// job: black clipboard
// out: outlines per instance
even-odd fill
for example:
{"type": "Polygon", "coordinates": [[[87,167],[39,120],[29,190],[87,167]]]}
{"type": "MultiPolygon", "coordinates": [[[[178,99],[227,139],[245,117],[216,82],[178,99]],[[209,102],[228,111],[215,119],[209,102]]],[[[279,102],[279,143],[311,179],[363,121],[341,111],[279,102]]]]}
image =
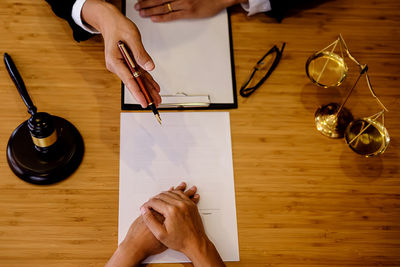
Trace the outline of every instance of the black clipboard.
{"type": "MultiPolygon", "coordinates": [[[[175,105],[177,106],[172,105],[169,107],[162,107],[162,106],[157,109],[162,110],[196,110],[219,109],[233,109],[238,107],[237,98],[236,82],[235,71],[234,59],[232,41],[232,31],[230,14],[230,10],[228,7],[227,12],[228,25],[229,35],[230,61],[231,65],[232,84],[233,94],[232,93],[233,99],[233,103],[213,103],[210,101],[208,105],[175,105]]],[[[130,104],[125,103],[125,90],[124,85],[121,81],[121,110],[144,110],[139,104],[130,104]]],[[[122,13],[126,16],[126,0],[122,0],[122,13]]]]}

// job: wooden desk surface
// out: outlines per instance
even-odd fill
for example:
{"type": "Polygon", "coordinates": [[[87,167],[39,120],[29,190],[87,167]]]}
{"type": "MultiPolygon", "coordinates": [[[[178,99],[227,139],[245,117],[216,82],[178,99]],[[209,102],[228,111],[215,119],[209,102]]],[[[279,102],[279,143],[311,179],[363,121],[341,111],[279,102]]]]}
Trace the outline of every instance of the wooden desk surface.
{"type": "MultiPolygon", "coordinates": [[[[399,161],[400,133],[400,83],[400,2],[396,0],[366,1],[338,0],[327,1],[311,9],[302,10],[288,17],[280,24],[262,14],[249,18],[237,7],[232,14],[233,40],[237,85],[242,84],[254,63],[274,44],[287,43],[281,63],[265,85],[248,99],[239,98],[239,109],[230,110],[231,120],[240,255],[241,261],[227,266],[400,266],[400,165],[399,161]],[[372,82],[377,93],[390,110],[386,117],[386,125],[392,138],[389,148],[383,156],[375,158],[363,158],[351,152],[342,139],[333,140],[320,135],[315,129],[313,118],[316,108],[321,104],[343,99],[350,84],[351,78],[339,89],[322,89],[315,86],[306,78],[304,64],[309,55],[331,43],[341,32],[354,55],[363,63],[368,63],[372,82]]],[[[118,200],[120,80],[105,70],[101,37],[81,43],[74,42],[68,24],[55,16],[44,1],[18,0],[1,0],[0,5],[0,53],[7,52],[12,55],[37,106],[42,110],[68,119],[79,128],[85,140],[86,152],[82,165],[72,177],[54,186],[33,186],[16,178],[7,165],[5,149],[11,132],[28,117],[24,106],[4,67],[0,68],[0,266],[103,266],[117,245],[118,200]]],[[[363,79],[348,104],[356,117],[369,115],[379,110],[370,97],[363,79]]]]}

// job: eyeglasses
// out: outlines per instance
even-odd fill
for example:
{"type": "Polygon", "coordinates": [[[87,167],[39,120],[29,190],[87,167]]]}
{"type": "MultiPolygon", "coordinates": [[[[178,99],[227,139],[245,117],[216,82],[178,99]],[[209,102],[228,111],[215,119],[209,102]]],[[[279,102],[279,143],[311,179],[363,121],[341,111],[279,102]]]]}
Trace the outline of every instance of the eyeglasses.
{"type": "Polygon", "coordinates": [[[279,50],[277,46],[275,45],[257,62],[253,69],[253,70],[248,79],[242,86],[240,90],[240,95],[243,97],[248,97],[262,85],[275,69],[277,66],[282,56],[283,51],[285,46],[285,42],[283,44],[280,50],[279,50]],[[264,61],[267,57],[268,55],[275,53],[275,56],[272,63],[270,67],[266,73],[255,85],[255,86],[250,87],[246,87],[250,84],[251,81],[254,77],[257,71],[263,70],[265,68],[266,62],[264,61]]]}

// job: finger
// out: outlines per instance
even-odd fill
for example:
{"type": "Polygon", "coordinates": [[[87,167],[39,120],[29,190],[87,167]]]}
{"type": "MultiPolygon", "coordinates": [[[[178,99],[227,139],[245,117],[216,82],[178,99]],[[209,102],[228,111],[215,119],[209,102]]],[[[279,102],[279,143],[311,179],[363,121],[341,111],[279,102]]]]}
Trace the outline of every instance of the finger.
{"type": "Polygon", "coordinates": [[[140,209],[142,216],[144,222],[149,229],[157,239],[161,241],[161,237],[165,236],[166,232],[166,230],[164,226],[155,218],[151,211],[147,208],[142,206],[140,209]]]}
{"type": "Polygon", "coordinates": [[[142,206],[146,208],[150,208],[161,214],[165,217],[165,216],[168,211],[170,205],[166,202],[158,198],[154,197],[150,199],[145,203],[142,206]]]}
{"type": "Polygon", "coordinates": [[[144,72],[146,73],[144,74],[149,81],[153,83],[153,85],[157,92],[160,92],[160,87],[159,85],[154,79],[148,72],[144,72]]]}
{"type": "Polygon", "coordinates": [[[147,76],[142,76],[143,78],[141,79],[146,90],[147,90],[151,97],[153,103],[154,102],[156,105],[158,101],[158,93],[154,87],[153,83],[150,82],[146,77],[147,76]]]}
{"type": "Polygon", "coordinates": [[[200,199],[200,195],[199,194],[195,194],[192,198],[192,200],[195,204],[199,204],[198,203],[200,199]]]}
{"type": "Polygon", "coordinates": [[[153,79],[150,81],[153,83],[154,87],[159,94],[160,92],[160,87],[158,83],[153,79]]]}
{"type": "Polygon", "coordinates": [[[143,108],[147,107],[147,103],[142,92],[141,92],[137,83],[132,75],[124,63],[118,60],[113,64],[112,68],[112,72],[113,72],[118,75],[123,82],[127,87],[130,92],[143,108]]]}
{"type": "Polygon", "coordinates": [[[194,196],[197,190],[197,187],[196,186],[192,186],[192,187],[188,189],[188,190],[184,192],[185,195],[190,198],[194,196]]]}
{"type": "MultiPolygon", "coordinates": [[[[156,105],[157,108],[160,104],[161,104],[162,100],[160,93],[160,88],[158,84],[152,79],[148,79],[150,80],[146,80],[145,83],[147,87],[147,88],[151,88],[149,91],[150,95],[151,94],[153,101],[156,105]]],[[[149,77],[152,75],[148,74],[149,77]]]]}
{"type": "Polygon", "coordinates": [[[175,190],[171,192],[175,194],[182,200],[188,200],[189,198],[185,193],[179,190],[175,190]]]}
{"type": "Polygon", "coordinates": [[[169,188],[168,191],[170,191],[174,190],[174,187],[173,186],[169,188]]]}
{"type": "Polygon", "coordinates": [[[132,53],[137,64],[144,69],[144,70],[149,71],[153,70],[155,66],[153,61],[143,46],[140,34],[135,24],[134,26],[136,29],[136,34],[132,34],[127,38],[126,42],[132,53]]]}
{"type": "Polygon", "coordinates": [[[185,182],[181,182],[181,183],[173,189],[178,190],[184,191],[185,190],[187,185],[186,184],[185,182]]]}
{"type": "Polygon", "coordinates": [[[182,198],[177,194],[173,192],[175,191],[166,191],[161,193],[154,197],[161,200],[167,203],[172,205],[176,205],[178,203],[176,202],[182,201],[182,198]]]}
{"type": "MultiPolygon", "coordinates": [[[[165,4],[161,5],[149,8],[142,9],[139,11],[139,15],[142,17],[148,17],[158,15],[166,14],[170,12],[171,12],[168,7],[168,4],[165,4]]],[[[172,10],[174,10],[172,7],[172,3],[170,3],[172,10]]]]}
{"type": "Polygon", "coordinates": [[[162,5],[166,3],[171,2],[171,0],[146,0],[142,1],[137,2],[134,7],[137,11],[138,10],[146,8],[151,8],[153,7],[162,5]]]}
{"type": "Polygon", "coordinates": [[[179,190],[178,192],[177,190],[165,192],[165,194],[161,194],[156,197],[162,200],[170,202],[173,205],[179,205],[179,202],[181,202],[184,200],[190,200],[194,202],[196,205],[199,201],[200,197],[200,195],[196,193],[197,188],[194,186],[190,188],[190,189],[183,193],[183,191],[179,190]],[[165,197],[168,196],[168,198],[165,197]]]}
{"type": "Polygon", "coordinates": [[[163,223],[165,219],[163,215],[152,209],[151,208],[151,212],[156,219],[161,223],[163,223]]]}
{"type": "Polygon", "coordinates": [[[161,97],[159,93],[155,87],[155,85],[157,85],[154,80],[150,79],[151,75],[150,75],[146,72],[143,76],[144,79],[142,79],[144,84],[146,88],[150,94],[152,99],[156,106],[158,106],[161,102],[161,97]]]}
{"type": "MultiPolygon", "coordinates": [[[[156,107],[158,107],[161,102],[161,97],[158,92],[152,87],[150,88],[153,88],[152,90],[149,90],[149,93],[151,94],[154,104],[155,102],[156,107]]],[[[150,86],[148,87],[149,89],[150,87],[150,86]]]]}
{"type": "MultiPolygon", "coordinates": [[[[172,191],[162,192],[162,193],[156,196],[156,198],[158,198],[173,205],[179,206],[179,202],[185,201],[189,201],[191,200],[189,196],[185,194],[182,190],[174,190],[172,191]]],[[[193,195],[190,191],[189,193],[192,197],[194,194],[193,195]]]]}
{"type": "Polygon", "coordinates": [[[181,10],[180,11],[176,11],[161,15],[157,15],[153,16],[150,17],[153,22],[166,22],[181,19],[185,18],[187,11],[181,10]]]}

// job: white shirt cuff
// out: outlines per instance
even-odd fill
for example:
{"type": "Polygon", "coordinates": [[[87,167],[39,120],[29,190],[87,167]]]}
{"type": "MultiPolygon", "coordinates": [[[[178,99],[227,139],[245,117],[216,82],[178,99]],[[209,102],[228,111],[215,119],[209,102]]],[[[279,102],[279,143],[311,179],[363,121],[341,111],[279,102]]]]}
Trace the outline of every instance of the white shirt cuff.
{"type": "Polygon", "coordinates": [[[248,3],[242,3],[241,5],[243,9],[247,12],[248,12],[248,16],[250,16],[258,13],[270,11],[271,9],[270,1],[268,0],[248,0],[248,3]]]}
{"type": "Polygon", "coordinates": [[[72,10],[72,14],[71,14],[73,19],[76,24],[86,31],[92,34],[100,34],[100,32],[91,26],[86,23],[82,21],[81,13],[83,5],[85,4],[86,0],[76,0],[73,6],[72,10]]]}

